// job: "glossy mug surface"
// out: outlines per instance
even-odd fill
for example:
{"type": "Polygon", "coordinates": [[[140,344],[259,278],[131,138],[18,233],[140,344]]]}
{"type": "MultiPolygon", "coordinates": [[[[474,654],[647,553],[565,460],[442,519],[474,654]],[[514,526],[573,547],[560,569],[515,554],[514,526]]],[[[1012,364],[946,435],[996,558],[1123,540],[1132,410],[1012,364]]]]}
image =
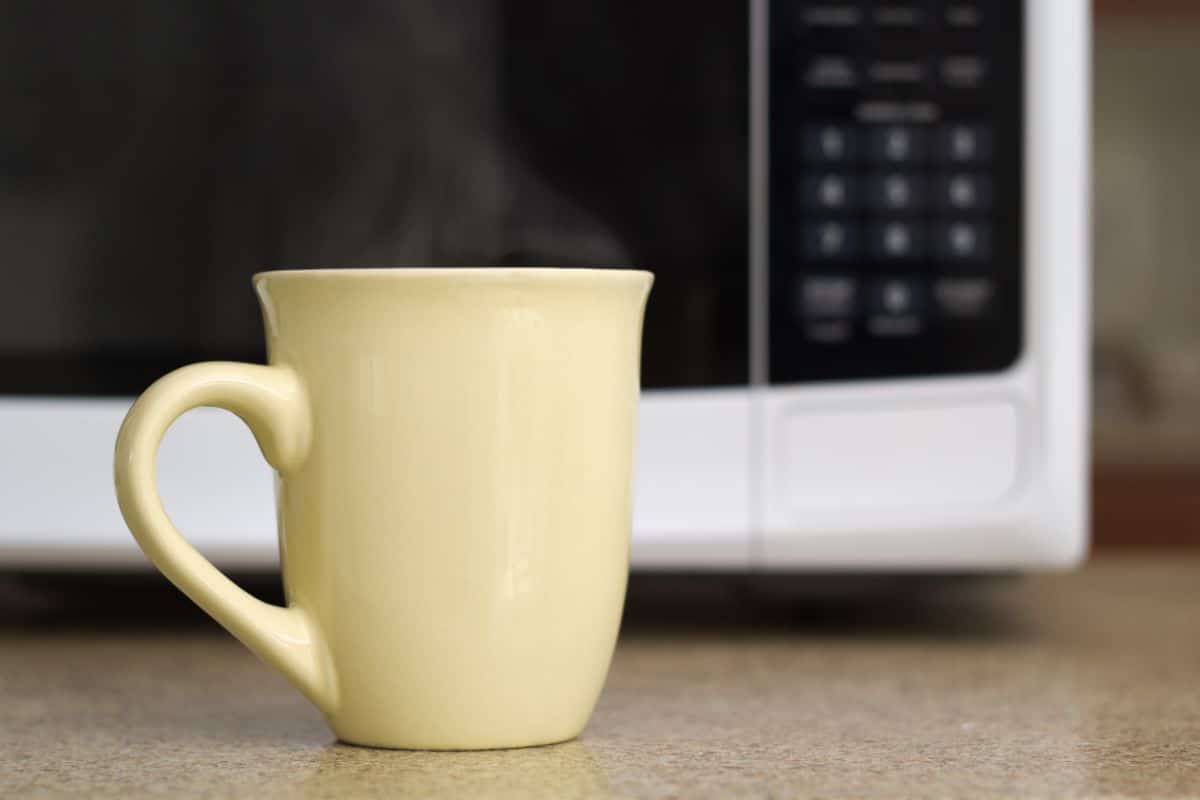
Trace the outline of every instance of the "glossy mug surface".
{"type": "Polygon", "coordinates": [[[514,747],[568,740],[581,732],[598,698],[613,652],[624,600],[631,530],[631,493],[642,319],[652,275],[640,271],[553,269],[279,270],[253,279],[265,318],[269,366],[218,362],[183,367],[150,386],[129,412],[116,443],[115,478],[121,511],[141,547],[167,577],[264,660],[280,669],[322,712],[339,738],[352,743],[395,748],[462,749],[514,747]],[[227,408],[246,421],[274,469],[286,608],[263,603],[242,591],[187,544],[169,520],[156,490],[155,455],[169,424],[197,405],[227,408]]]}

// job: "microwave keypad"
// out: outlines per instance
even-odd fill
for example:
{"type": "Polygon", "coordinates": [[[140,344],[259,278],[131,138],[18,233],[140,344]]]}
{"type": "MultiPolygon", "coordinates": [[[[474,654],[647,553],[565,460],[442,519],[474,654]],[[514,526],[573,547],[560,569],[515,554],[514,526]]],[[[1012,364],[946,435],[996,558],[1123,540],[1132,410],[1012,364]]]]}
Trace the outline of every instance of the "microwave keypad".
{"type": "Polygon", "coordinates": [[[1022,343],[1022,148],[1023,124],[1022,3],[1015,0],[863,0],[859,2],[772,0],[770,18],[770,377],[777,382],[969,373],[1003,369],[1017,358],[1022,343]]]}

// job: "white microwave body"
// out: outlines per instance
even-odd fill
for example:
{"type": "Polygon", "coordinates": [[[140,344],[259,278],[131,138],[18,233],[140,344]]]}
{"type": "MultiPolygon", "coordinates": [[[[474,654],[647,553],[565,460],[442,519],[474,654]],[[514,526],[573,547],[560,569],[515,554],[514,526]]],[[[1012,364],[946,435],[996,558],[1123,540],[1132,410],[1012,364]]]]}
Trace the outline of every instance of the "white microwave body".
{"type": "MultiPolygon", "coordinates": [[[[879,6],[871,3],[750,0],[732,54],[744,58],[741,88],[729,95],[745,112],[728,137],[746,147],[730,156],[729,179],[740,184],[729,287],[691,290],[670,271],[655,288],[647,323],[646,385],[641,406],[632,554],[636,570],[728,572],[990,572],[1071,567],[1086,555],[1088,539],[1089,10],[1084,0],[902,3],[879,6]],[[690,336],[699,350],[732,336],[735,365],[718,381],[659,380],[659,375],[694,358],[670,351],[690,336]],[[736,320],[717,331],[685,328],[711,317],[736,320]],[[970,317],[992,300],[997,304],[980,328],[970,317]],[[909,24],[934,26],[930,35],[904,30],[909,24]]],[[[0,569],[144,569],[148,565],[121,522],[111,487],[111,447],[134,392],[47,391],[54,381],[0,394],[0,569]]],[[[169,513],[188,539],[225,569],[270,570],[278,561],[270,472],[246,428],[226,412],[199,409],[171,428],[159,457],[160,486],[169,513]]],[[[249,282],[220,289],[250,295],[249,282]]]]}

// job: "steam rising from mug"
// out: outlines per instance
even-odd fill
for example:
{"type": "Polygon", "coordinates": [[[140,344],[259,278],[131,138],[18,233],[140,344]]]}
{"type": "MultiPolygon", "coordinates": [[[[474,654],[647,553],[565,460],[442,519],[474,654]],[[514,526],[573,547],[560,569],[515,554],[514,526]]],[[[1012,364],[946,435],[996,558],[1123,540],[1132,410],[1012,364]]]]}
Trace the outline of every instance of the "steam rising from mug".
{"type": "Polygon", "coordinates": [[[504,65],[497,5],[493,2],[372,2],[360,4],[336,37],[324,38],[312,45],[325,64],[316,73],[326,77],[318,88],[322,105],[340,115],[342,157],[312,226],[294,226],[288,232],[284,260],[307,259],[321,263],[403,264],[407,263],[512,264],[562,263],[621,264],[629,260],[616,239],[566,195],[558,192],[517,153],[501,112],[504,65]]]}

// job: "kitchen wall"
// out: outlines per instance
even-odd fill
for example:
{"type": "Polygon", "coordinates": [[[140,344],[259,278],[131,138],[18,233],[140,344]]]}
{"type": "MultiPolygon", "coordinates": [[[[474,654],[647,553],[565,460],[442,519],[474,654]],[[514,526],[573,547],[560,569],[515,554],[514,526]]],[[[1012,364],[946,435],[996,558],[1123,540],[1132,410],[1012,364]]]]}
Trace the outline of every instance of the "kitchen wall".
{"type": "Polygon", "coordinates": [[[1200,544],[1200,225],[1200,39],[1200,4],[1159,1],[1142,3],[1103,0],[1098,3],[1094,47],[1094,225],[1095,525],[1097,545],[1200,544]]]}

